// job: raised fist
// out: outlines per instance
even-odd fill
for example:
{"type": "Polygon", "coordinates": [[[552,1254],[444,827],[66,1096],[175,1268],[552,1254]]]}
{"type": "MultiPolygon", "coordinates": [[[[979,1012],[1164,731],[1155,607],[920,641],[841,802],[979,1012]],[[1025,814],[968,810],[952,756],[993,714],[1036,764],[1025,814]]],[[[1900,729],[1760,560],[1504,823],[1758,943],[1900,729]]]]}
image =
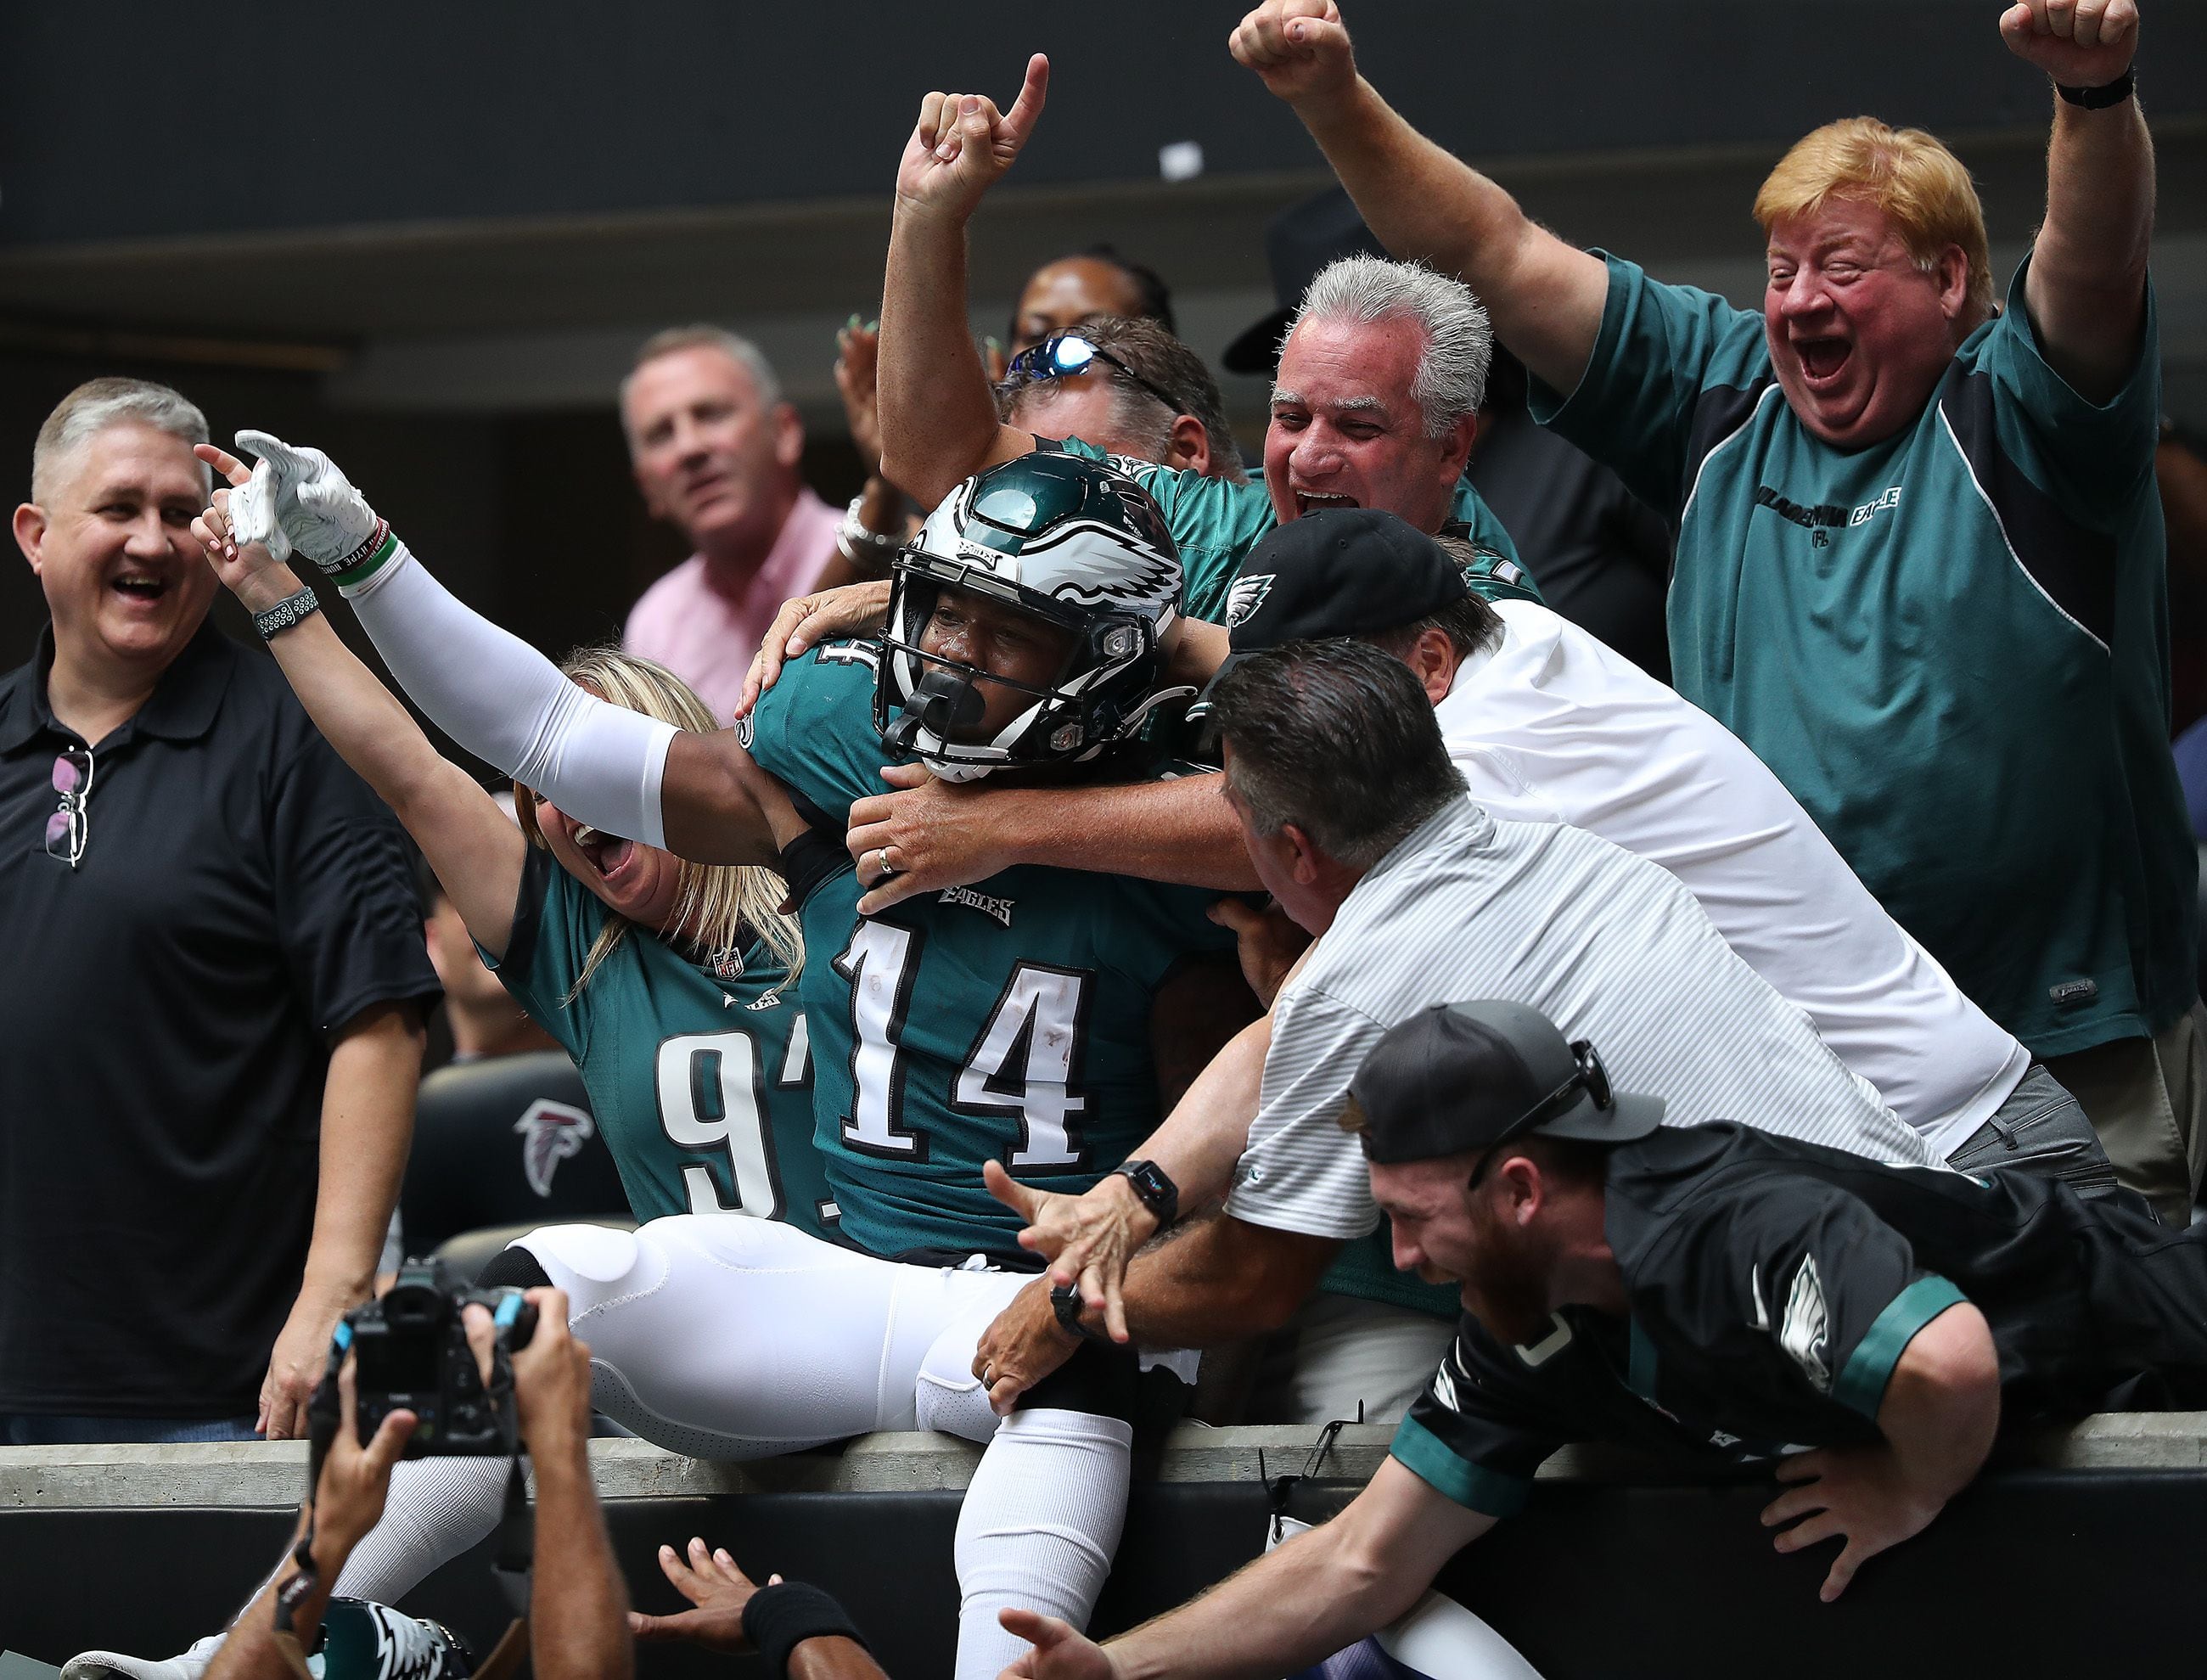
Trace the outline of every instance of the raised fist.
{"type": "Polygon", "coordinates": [[[1022,88],[1009,112],[1001,112],[991,99],[979,94],[930,93],[922,102],[919,118],[899,165],[895,193],[900,207],[960,219],[969,217],[987,189],[1008,170],[1028,139],[1045,103],[1049,73],[1048,59],[1039,53],[1030,59],[1022,88]]]}
{"type": "Polygon", "coordinates": [[[2135,0],[2019,0],[2001,15],[2000,30],[2010,50],[2063,86],[2094,87],[2117,81],[2132,63],[2137,48],[2138,20],[2135,0]]]}
{"type": "Polygon", "coordinates": [[[1345,94],[1355,85],[1356,72],[1349,39],[1333,0],[1269,0],[1247,15],[1229,36],[1229,51],[1236,61],[1258,74],[1271,93],[1294,106],[1325,103],[1345,94]]]}

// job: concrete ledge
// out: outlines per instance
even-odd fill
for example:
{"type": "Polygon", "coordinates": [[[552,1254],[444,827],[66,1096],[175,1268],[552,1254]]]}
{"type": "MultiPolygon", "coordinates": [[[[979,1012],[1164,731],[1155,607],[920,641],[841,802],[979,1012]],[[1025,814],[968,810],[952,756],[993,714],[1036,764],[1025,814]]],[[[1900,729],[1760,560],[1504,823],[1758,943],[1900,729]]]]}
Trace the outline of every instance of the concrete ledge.
{"type": "MultiPolygon", "coordinates": [[[[300,1499],[308,1451],[303,1442],[0,1448],[0,1510],[287,1509],[300,1499]]],[[[918,1492],[964,1488],[981,1451],[971,1444],[932,1433],[882,1433],[859,1438],[844,1447],[739,1464],[690,1458],[632,1438],[593,1441],[590,1451],[601,1496],[610,1501],[775,1492],[918,1492]]],[[[2070,1428],[2043,1431],[2003,1447],[2000,1466],[2077,1472],[2207,1470],[2207,1414],[2147,1413],[2094,1416],[2070,1428]]],[[[1249,1483],[1307,1471],[1319,1431],[1306,1426],[1217,1428],[1187,1423],[1174,1430],[1147,1475],[1166,1483],[1249,1483]]],[[[1543,1479],[1588,1482],[1663,1483],[1703,1480],[1676,1464],[1602,1448],[1570,1448],[1557,1454],[1539,1473],[1543,1479]]],[[[1316,1474],[1325,1479],[1361,1483],[1375,1473],[1394,1432],[1387,1426],[1343,1426],[1316,1474]]]]}

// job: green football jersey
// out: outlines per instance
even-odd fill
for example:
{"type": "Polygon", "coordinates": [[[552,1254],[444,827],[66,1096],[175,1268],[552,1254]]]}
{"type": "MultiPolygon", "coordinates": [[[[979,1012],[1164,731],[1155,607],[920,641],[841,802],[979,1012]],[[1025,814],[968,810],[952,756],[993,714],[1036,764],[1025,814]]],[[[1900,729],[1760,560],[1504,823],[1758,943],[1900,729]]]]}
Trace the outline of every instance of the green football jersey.
{"type": "Polygon", "coordinates": [[[1843,451],[1808,433],[1775,383],[1761,318],[1611,257],[1602,328],[1586,374],[1567,403],[1535,384],[1534,412],[1681,523],[1667,613],[1676,688],[1743,738],[1784,782],[1893,916],[1935,956],[1968,995],[2042,1057],[2159,1031],[2195,999],[2196,852],[2170,752],[2163,523],[2154,475],[2160,365],[2151,302],[2131,378],[2106,404],[2088,403],[2045,362],[2024,303],[2027,263],[2013,276],[2005,310],[1965,340],[1918,419],[1891,439],[1843,451]]]}
{"type": "MultiPolygon", "coordinates": [[[[994,1157],[1020,1180],[1077,1194],[1115,1167],[1161,1120],[1151,1037],[1157,989],[1185,958],[1233,951],[1233,936],[1205,918],[1213,892],[1023,864],[976,884],[913,897],[870,918],[856,913],[864,890],[848,867],[817,885],[801,909],[808,960],[800,984],[814,1049],[817,1131],[841,1238],[884,1257],[915,1251],[1016,1253],[1020,1220],[987,1193],[980,1169],[994,1157]]],[[[853,800],[885,791],[881,768],[911,759],[885,748],[871,721],[876,651],[870,643],[831,643],[786,668],[749,721],[752,754],[840,844],[853,800]]]]}
{"type": "Polygon", "coordinates": [[[545,852],[531,846],[517,900],[513,931],[503,962],[485,960],[524,1010],[574,1059],[637,1219],[726,1211],[781,1220],[820,1235],[828,1187],[816,1148],[805,1016],[784,968],[763,943],[754,940],[723,974],[694,963],[659,938],[633,927],[572,999],[570,995],[610,911],[545,852]]]}
{"type": "MultiPolygon", "coordinates": [[[[1240,484],[1127,457],[1107,454],[1077,437],[1044,444],[1092,460],[1106,461],[1139,481],[1162,510],[1178,548],[1185,576],[1181,609],[1187,617],[1223,623],[1227,598],[1244,557],[1277,523],[1269,494],[1260,478],[1240,484]]],[[[1486,598],[1523,600],[1545,604],[1531,577],[1522,566],[1509,535],[1467,479],[1458,483],[1450,523],[1482,553],[1473,587],[1486,598]]]]}

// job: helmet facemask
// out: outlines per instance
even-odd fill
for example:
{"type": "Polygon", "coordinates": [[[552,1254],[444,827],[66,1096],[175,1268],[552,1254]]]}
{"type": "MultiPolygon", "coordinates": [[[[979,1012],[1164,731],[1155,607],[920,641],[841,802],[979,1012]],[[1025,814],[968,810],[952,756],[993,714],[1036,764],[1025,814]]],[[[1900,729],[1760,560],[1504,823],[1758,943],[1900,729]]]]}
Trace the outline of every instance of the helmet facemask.
{"type": "Polygon", "coordinates": [[[875,721],[888,745],[915,754],[938,776],[954,782],[977,779],[999,768],[1086,760],[1132,735],[1155,705],[1188,691],[1154,691],[1159,664],[1157,637],[1164,627],[1134,612],[1112,612],[1056,600],[977,565],[908,548],[894,566],[875,697],[875,721]],[[946,591],[960,591],[1063,632],[1071,644],[1052,678],[1043,685],[1018,681],[924,649],[928,628],[946,591]],[[987,739],[960,738],[981,724],[986,703],[982,683],[1017,691],[1030,702],[987,739]]]}

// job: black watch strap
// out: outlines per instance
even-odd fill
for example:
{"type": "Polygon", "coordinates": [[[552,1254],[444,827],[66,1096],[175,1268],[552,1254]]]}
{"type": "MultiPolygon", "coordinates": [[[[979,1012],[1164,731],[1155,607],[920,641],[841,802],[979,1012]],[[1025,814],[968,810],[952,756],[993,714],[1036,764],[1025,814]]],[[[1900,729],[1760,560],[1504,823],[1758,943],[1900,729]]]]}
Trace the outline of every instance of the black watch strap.
{"type": "Polygon", "coordinates": [[[1087,1340],[1109,1341],[1108,1336],[1090,1329],[1082,1323],[1086,1303],[1078,1283],[1052,1285],[1050,1293],[1050,1300],[1056,1321],[1062,1329],[1087,1340]]]}
{"type": "Polygon", "coordinates": [[[1156,1217],[1161,1229],[1172,1225],[1178,1216],[1179,1192],[1173,1180],[1152,1162],[1132,1158],[1114,1169],[1115,1174],[1126,1177],[1140,1201],[1156,1217]]]}
{"type": "Polygon", "coordinates": [[[2136,86],[2135,69],[2127,69],[2114,81],[2096,87],[2073,87],[2056,83],[2056,92],[2062,100],[2084,109],[2098,110],[2114,107],[2133,96],[2136,86]]]}

